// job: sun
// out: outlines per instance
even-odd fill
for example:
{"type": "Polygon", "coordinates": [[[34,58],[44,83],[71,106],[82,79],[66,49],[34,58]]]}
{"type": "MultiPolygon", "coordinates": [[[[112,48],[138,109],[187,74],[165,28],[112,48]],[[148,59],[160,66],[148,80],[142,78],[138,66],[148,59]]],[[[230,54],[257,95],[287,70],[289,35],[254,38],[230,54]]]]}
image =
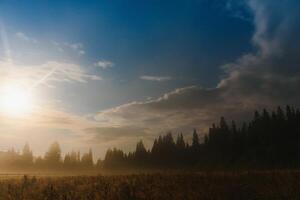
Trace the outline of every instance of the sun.
{"type": "Polygon", "coordinates": [[[6,114],[10,116],[23,116],[21,115],[27,114],[32,110],[33,104],[32,96],[31,92],[28,88],[24,87],[21,86],[23,85],[11,84],[7,84],[1,87],[1,95],[0,93],[1,102],[0,100],[1,106],[1,112],[6,114]]]}

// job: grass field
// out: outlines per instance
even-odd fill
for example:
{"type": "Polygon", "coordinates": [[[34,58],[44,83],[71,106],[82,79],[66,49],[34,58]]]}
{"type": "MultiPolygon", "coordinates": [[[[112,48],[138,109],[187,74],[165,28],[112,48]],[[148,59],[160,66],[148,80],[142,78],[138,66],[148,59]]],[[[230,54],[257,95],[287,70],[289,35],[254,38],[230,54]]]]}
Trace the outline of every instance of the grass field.
{"type": "Polygon", "coordinates": [[[290,171],[274,171],[272,172],[253,172],[225,173],[221,172],[209,173],[177,173],[171,172],[150,174],[90,176],[66,176],[62,177],[54,176],[49,177],[45,176],[21,176],[16,174],[12,176],[3,175],[0,181],[0,199],[7,200],[100,200],[104,199],[111,200],[133,200],[138,199],[157,200],[166,200],[170,199],[181,200],[196,200],[200,199],[209,200],[220,200],[218,199],[239,200],[249,199],[280,200],[285,199],[292,200],[300,199],[300,172],[290,171]]]}

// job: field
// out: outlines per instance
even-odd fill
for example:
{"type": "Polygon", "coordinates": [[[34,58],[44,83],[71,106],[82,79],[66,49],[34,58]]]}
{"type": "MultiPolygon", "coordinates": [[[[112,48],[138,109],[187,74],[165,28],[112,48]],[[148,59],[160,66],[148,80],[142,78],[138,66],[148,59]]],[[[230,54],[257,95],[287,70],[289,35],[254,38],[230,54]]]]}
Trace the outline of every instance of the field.
{"type": "Polygon", "coordinates": [[[255,172],[225,173],[221,172],[209,173],[177,173],[172,172],[149,174],[123,175],[73,176],[58,177],[54,176],[50,177],[44,177],[28,176],[4,178],[0,180],[0,199],[3,200],[98,200],[134,200],[140,199],[155,200],[153,199],[164,200],[172,199],[179,200],[191,200],[202,199],[217,200],[226,199],[231,200],[258,199],[273,200],[290,199],[300,199],[300,172],[281,172],[255,172]]]}

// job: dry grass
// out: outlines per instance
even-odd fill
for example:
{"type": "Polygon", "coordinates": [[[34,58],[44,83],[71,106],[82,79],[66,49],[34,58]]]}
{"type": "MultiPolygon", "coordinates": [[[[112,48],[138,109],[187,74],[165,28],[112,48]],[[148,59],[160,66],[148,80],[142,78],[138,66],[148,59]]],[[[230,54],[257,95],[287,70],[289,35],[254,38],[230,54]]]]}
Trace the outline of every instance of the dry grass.
{"type": "Polygon", "coordinates": [[[286,172],[255,172],[233,173],[164,173],[132,175],[104,176],[45,177],[37,177],[24,176],[23,178],[9,179],[2,179],[0,182],[0,199],[7,200],[106,200],[133,200],[137,199],[158,200],[166,200],[170,199],[179,200],[196,200],[200,199],[215,200],[223,199],[234,200],[260,199],[264,200],[300,199],[300,172],[284,171],[286,172]]]}

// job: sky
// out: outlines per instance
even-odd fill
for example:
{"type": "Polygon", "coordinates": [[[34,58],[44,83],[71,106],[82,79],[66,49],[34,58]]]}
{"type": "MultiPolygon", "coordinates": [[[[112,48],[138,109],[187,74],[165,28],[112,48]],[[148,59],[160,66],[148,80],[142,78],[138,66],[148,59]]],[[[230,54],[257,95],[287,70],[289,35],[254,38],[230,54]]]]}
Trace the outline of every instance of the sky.
{"type": "MultiPolygon", "coordinates": [[[[239,122],[249,119],[255,109],[276,107],[288,104],[299,106],[300,72],[299,64],[300,2],[296,0],[181,0],[163,1],[85,0],[30,0],[26,1],[12,0],[0,0],[0,87],[8,86],[10,92],[13,84],[19,86],[11,96],[19,98],[22,91],[30,91],[30,103],[16,101],[20,108],[20,103],[31,110],[12,116],[13,108],[0,110],[0,150],[6,150],[12,147],[20,150],[27,141],[36,154],[43,154],[52,142],[59,141],[63,152],[74,150],[86,151],[92,147],[96,158],[102,158],[107,148],[117,147],[127,151],[133,150],[137,141],[142,138],[148,148],[154,137],[172,131],[175,135],[181,132],[188,138],[195,127],[202,138],[211,124],[223,116],[229,121],[233,119],[239,122]]],[[[2,97],[6,98],[7,94],[3,92],[2,97]]]]}

